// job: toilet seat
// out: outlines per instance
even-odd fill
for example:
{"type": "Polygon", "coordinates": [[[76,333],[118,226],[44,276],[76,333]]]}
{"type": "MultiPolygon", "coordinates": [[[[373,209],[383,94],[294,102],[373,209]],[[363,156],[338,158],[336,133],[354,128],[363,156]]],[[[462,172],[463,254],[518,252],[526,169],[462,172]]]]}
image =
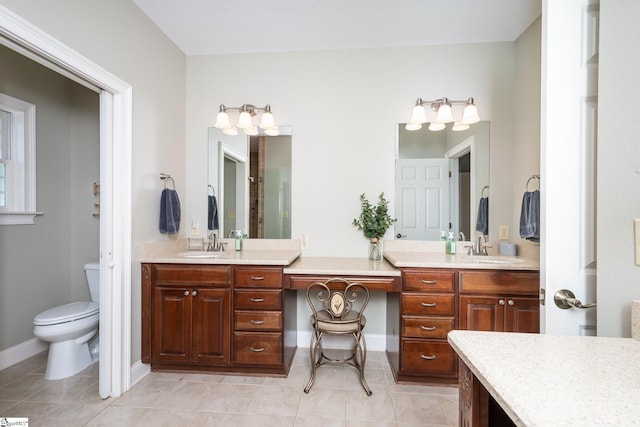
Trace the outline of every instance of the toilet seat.
{"type": "Polygon", "coordinates": [[[34,325],[39,326],[46,326],[75,321],[89,317],[99,313],[99,303],[92,301],[87,302],[75,302],[56,307],[45,311],[37,315],[34,319],[34,325]]]}

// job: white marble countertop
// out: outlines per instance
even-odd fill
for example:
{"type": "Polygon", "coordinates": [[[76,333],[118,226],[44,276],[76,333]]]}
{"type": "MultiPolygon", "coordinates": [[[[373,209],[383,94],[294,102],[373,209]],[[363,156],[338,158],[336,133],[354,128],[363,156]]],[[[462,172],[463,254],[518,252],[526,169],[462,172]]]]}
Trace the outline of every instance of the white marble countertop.
{"type": "Polygon", "coordinates": [[[373,261],[366,258],[326,257],[301,257],[284,269],[284,274],[323,274],[351,276],[400,276],[401,272],[386,261],[384,260],[373,261]]]}
{"type": "Polygon", "coordinates": [[[515,270],[539,270],[539,261],[534,259],[521,257],[505,256],[468,256],[465,254],[458,253],[454,255],[450,255],[443,252],[421,252],[399,251],[385,251],[384,256],[394,267],[443,268],[468,269],[492,269],[515,270]]]}
{"type": "Polygon", "coordinates": [[[450,344],[488,391],[518,426],[619,426],[640,425],[640,341],[627,338],[585,337],[469,331],[456,331],[449,332],[448,339],[450,344]]]}

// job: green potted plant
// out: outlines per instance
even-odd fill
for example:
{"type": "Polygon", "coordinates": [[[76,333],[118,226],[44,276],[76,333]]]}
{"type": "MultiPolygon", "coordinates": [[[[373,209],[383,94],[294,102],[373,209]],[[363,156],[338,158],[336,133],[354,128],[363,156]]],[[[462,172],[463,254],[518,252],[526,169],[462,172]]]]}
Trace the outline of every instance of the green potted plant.
{"type": "Polygon", "coordinates": [[[363,231],[365,237],[370,238],[369,259],[376,260],[381,259],[381,244],[380,239],[383,237],[390,226],[398,220],[390,216],[388,212],[388,202],[384,197],[383,191],[379,196],[377,205],[372,205],[367,198],[364,193],[360,195],[361,207],[361,212],[359,216],[353,220],[353,225],[359,230],[363,231]]]}

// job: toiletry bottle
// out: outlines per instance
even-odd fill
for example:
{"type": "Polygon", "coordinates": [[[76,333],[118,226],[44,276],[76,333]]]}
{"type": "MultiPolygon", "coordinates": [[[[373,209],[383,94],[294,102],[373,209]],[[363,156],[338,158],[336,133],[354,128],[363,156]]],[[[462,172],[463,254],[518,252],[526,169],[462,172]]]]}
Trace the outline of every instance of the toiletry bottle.
{"type": "Polygon", "coordinates": [[[240,230],[236,230],[235,236],[235,250],[237,251],[241,251],[242,249],[242,233],[240,230]]]}
{"type": "Polygon", "coordinates": [[[440,239],[441,241],[445,241],[447,240],[446,236],[445,231],[440,231],[440,239]]]}
{"type": "Polygon", "coordinates": [[[456,252],[456,244],[453,232],[449,232],[447,239],[446,246],[446,253],[449,254],[455,254],[456,252]]]}

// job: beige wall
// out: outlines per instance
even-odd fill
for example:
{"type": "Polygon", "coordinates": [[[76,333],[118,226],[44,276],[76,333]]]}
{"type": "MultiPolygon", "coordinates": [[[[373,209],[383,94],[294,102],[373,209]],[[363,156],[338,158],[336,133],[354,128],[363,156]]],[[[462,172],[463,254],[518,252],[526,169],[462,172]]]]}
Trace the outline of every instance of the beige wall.
{"type": "Polygon", "coordinates": [[[640,161],[640,124],[638,117],[640,102],[640,47],[637,42],[640,38],[640,2],[633,0],[600,0],[599,107],[598,111],[597,210],[597,267],[598,335],[631,337],[630,307],[632,299],[640,299],[640,267],[634,264],[633,220],[640,217],[640,177],[638,173],[640,161]]]}
{"type": "MultiPolygon", "coordinates": [[[[132,86],[133,91],[132,226],[132,362],[140,360],[140,267],[137,261],[140,245],[145,242],[167,239],[158,232],[159,200],[162,184],[159,178],[160,172],[171,173],[175,179],[176,188],[181,198],[185,198],[186,181],[185,176],[185,55],[129,0],[90,1],[82,0],[2,0],[3,5],[132,86]]],[[[188,228],[183,220],[181,229],[188,228]]]]}
{"type": "Polygon", "coordinates": [[[45,214],[36,218],[36,225],[0,226],[0,351],[32,339],[33,319],[40,312],[71,301],[90,300],[83,269],[85,263],[98,260],[99,242],[99,220],[93,217],[95,199],[92,193],[92,182],[99,180],[99,95],[0,45],[0,92],[18,98],[36,105],[37,209],[45,214]]]}

